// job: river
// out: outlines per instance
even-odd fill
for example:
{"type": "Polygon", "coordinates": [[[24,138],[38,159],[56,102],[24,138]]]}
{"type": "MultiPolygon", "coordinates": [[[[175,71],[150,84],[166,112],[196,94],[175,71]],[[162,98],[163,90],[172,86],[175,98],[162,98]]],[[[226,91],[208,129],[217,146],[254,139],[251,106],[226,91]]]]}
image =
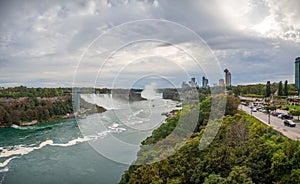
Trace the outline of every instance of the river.
{"type": "Polygon", "coordinates": [[[100,114],[94,114],[81,118],[68,119],[56,122],[25,127],[19,127],[0,129],[0,184],[39,183],[62,183],[66,184],[71,183],[103,183],[105,184],[118,183],[123,173],[136,158],[136,154],[139,149],[140,142],[152,133],[152,131],[163,123],[165,118],[161,113],[175,109],[176,102],[159,98],[148,99],[147,101],[142,101],[130,103],[124,103],[108,101],[108,95],[82,95],[83,99],[100,105],[107,106],[108,111],[100,114]]]}

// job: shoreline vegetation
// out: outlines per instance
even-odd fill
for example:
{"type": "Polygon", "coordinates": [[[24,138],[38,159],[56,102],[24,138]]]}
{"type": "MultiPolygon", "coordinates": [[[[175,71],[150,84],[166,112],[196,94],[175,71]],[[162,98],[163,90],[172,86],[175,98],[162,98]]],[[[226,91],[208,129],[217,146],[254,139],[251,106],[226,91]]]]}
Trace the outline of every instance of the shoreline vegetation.
{"type": "MultiPolygon", "coordinates": [[[[83,114],[89,115],[88,114],[105,112],[107,110],[105,108],[92,104],[87,103],[81,99],[82,108],[78,112],[74,112],[72,98],[72,88],[27,88],[23,86],[18,87],[10,88],[1,88],[0,93],[0,128],[7,128],[13,125],[22,126],[31,126],[36,125],[42,123],[46,123],[71,118],[73,118],[78,115],[78,117],[83,114]]],[[[107,89],[104,90],[99,92],[107,92],[107,89]]]]}
{"type": "MultiPolygon", "coordinates": [[[[24,126],[31,126],[33,125],[61,120],[68,118],[73,118],[78,115],[79,117],[95,113],[101,113],[106,111],[106,109],[97,105],[87,103],[82,99],[80,99],[80,104],[81,108],[78,112],[74,112],[72,98],[73,88],[28,88],[24,86],[5,88],[0,87],[0,128],[5,128],[13,126],[11,125],[24,126]]],[[[132,102],[135,101],[147,100],[141,97],[141,93],[142,89],[113,89],[113,95],[118,98],[132,102]]],[[[86,94],[92,93],[99,94],[112,94],[112,90],[107,88],[91,88],[88,87],[84,88],[79,88],[81,93],[86,94]]],[[[178,100],[178,93],[176,89],[162,89],[159,91],[164,93],[166,99],[178,100]]]]}
{"type": "Polygon", "coordinates": [[[215,119],[209,124],[221,123],[220,128],[213,140],[204,150],[199,149],[199,144],[206,129],[210,130],[208,124],[211,101],[210,97],[203,99],[196,107],[186,106],[174,116],[166,119],[166,123],[162,124],[160,127],[153,131],[151,135],[142,142],[140,150],[137,154],[137,159],[124,173],[120,182],[121,184],[130,183],[150,183],[154,184],[171,183],[203,183],[207,184],[246,183],[300,183],[300,167],[299,163],[300,155],[300,142],[288,139],[280,133],[265,125],[258,120],[242,111],[238,110],[239,99],[232,96],[228,95],[225,113],[225,117],[221,119],[215,119]],[[187,127],[180,129],[185,126],[180,124],[180,119],[189,118],[195,107],[200,109],[197,125],[191,136],[182,142],[176,144],[177,135],[173,133],[173,130],[180,134],[187,127]],[[164,158],[167,155],[169,150],[174,153],[164,158]]]}

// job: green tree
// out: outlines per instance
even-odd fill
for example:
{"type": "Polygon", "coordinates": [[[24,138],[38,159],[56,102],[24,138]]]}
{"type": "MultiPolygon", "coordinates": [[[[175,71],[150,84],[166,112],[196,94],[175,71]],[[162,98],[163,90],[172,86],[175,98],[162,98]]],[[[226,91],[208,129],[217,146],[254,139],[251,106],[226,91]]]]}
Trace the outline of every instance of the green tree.
{"type": "Polygon", "coordinates": [[[278,96],[283,96],[283,92],[282,81],[280,81],[278,87],[278,96]]]}
{"type": "Polygon", "coordinates": [[[221,177],[220,175],[216,174],[210,174],[206,179],[205,177],[204,184],[224,184],[226,183],[226,179],[221,177]]]}
{"type": "Polygon", "coordinates": [[[240,99],[231,95],[227,95],[226,107],[225,111],[225,115],[233,115],[237,113],[238,111],[238,106],[241,102],[240,99]]]}
{"type": "Polygon", "coordinates": [[[251,169],[245,166],[234,166],[232,170],[229,175],[226,179],[228,183],[233,184],[242,184],[240,183],[247,184],[253,184],[252,178],[248,176],[251,174],[251,169]]]}
{"type": "Polygon", "coordinates": [[[289,180],[288,183],[296,183],[294,184],[299,183],[300,183],[300,169],[293,169],[291,172],[291,174],[289,178],[287,179],[289,180]]]}
{"type": "Polygon", "coordinates": [[[271,93],[271,86],[270,81],[267,81],[266,88],[266,97],[270,97],[271,93]]]}
{"type": "Polygon", "coordinates": [[[300,112],[300,110],[292,110],[290,111],[291,115],[296,116],[298,116],[298,120],[299,120],[300,112]]]}
{"type": "Polygon", "coordinates": [[[288,96],[288,81],[286,80],[284,84],[284,96],[288,96]]]}

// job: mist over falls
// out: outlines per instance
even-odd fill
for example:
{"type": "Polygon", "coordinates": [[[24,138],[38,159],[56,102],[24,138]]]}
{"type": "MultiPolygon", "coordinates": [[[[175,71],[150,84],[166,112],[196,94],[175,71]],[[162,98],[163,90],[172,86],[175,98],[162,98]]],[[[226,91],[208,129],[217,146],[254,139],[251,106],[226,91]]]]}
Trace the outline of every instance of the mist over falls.
{"type": "Polygon", "coordinates": [[[141,93],[141,95],[142,97],[147,99],[148,100],[155,99],[160,98],[158,99],[162,99],[162,93],[157,93],[156,89],[156,85],[155,83],[151,83],[151,84],[145,86],[144,90],[141,93]]]}

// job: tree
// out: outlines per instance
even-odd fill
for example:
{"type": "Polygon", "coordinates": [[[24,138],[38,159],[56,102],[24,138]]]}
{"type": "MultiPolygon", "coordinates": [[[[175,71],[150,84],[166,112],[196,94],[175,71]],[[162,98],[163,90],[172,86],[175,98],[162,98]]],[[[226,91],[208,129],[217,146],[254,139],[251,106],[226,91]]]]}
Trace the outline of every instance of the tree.
{"type": "Polygon", "coordinates": [[[251,169],[245,166],[240,166],[242,167],[236,166],[235,165],[227,178],[227,182],[233,184],[241,184],[239,183],[248,184],[254,184],[250,176],[249,178],[250,172],[251,174],[251,169]]]}
{"type": "Polygon", "coordinates": [[[267,81],[266,88],[266,97],[270,97],[271,93],[271,86],[270,81],[267,81]]]}
{"type": "Polygon", "coordinates": [[[290,111],[291,115],[296,116],[298,116],[298,120],[299,120],[300,112],[300,110],[292,110],[290,111]]]}
{"type": "Polygon", "coordinates": [[[293,169],[291,172],[291,174],[289,178],[289,181],[287,182],[292,183],[300,183],[300,169],[293,169]]]}
{"type": "Polygon", "coordinates": [[[283,90],[282,87],[283,89],[282,85],[282,81],[280,81],[278,87],[278,96],[283,96],[283,90]]]}
{"type": "MultiPolygon", "coordinates": [[[[231,96],[232,95],[227,95],[226,107],[225,111],[225,115],[233,115],[238,112],[238,106],[241,102],[239,98],[231,96]]],[[[221,98],[217,98],[221,100],[219,101],[222,102],[222,99],[221,98]]],[[[219,107],[218,107],[218,108],[222,109],[219,107]]]]}
{"type": "Polygon", "coordinates": [[[284,96],[288,96],[288,81],[286,80],[284,84],[284,96]]]}
{"type": "Polygon", "coordinates": [[[220,175],[216,174],[210,174],[206,179],[205,177],[204,184],[224,184],[226,183],[226,179],[221,177],[220,175]]]}

